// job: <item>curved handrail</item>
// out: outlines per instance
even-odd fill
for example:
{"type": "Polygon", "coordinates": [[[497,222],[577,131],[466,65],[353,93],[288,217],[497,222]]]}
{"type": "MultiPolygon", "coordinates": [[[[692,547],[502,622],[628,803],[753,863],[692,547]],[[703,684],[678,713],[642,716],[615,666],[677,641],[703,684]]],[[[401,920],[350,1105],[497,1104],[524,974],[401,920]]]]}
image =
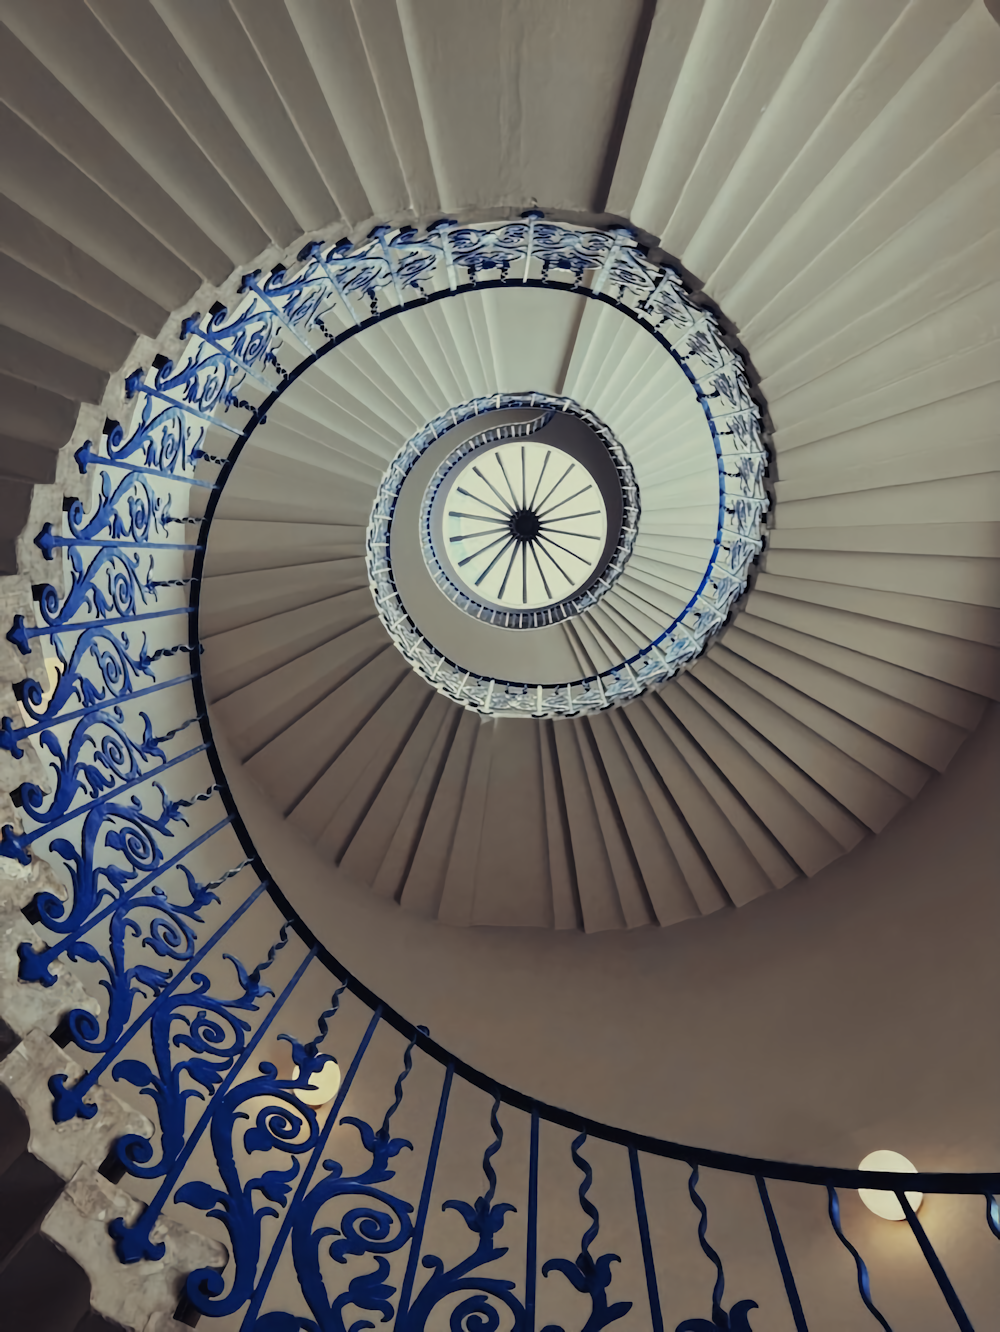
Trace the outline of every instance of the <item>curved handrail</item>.
{"type": "MultiPolygon", "coordinates": [[[[763,544],[763,521],[770,502],[765,483],[767,456],[760,403],[751,387],[744,354],[723,331],[714,311],[695,302],[672,266],[653,263],[638,244],[632,229],[586,230],[544,220],[541,212],[532,209],[520,220],[492,228],[460,228],[446,221],[434,224],[423,239],[404,229],[388,241],[389,227],[374,228],[367,245],[352,248],[345,240],[324,254],[325,246],[313,241],[298,258],[321,267],[329,291],[347,300],[335,268],[341,264],[371,301],[371,313],[361,318],[352,307],[353,324],[335,335],[317,318],[326,340],[316,349],[299,337],[306,355],[271,388],[233,444],[209,498],[202,531],[208,533],[221,490],[251,435],[283,393],[317,361],[382,320],[468,292],[517,287],[564,291],[610,306],[641,327],[669,355],[690,382],[711,433],[719,479],[718,522],[709,563],[687,603],[653,639],[614,666],[574,680],[526,683],[488,677],[454,662],[425,639],[398,598],[387,549],[377,561],[368,550],[371,588],[393,601],[393,627],[382,619],[401,654],[440,692],[482,712],[506,710],[536,715],[573,716],[624,702],[664,682],[700,655],[721,629],[749,585],[763,544]],[[449,287],[427,292],[419,284],[442,266],[451,274],[449,287]],[[395,291],[396,303],[377,309],[377,291],[387,286],[395,291]],[[406,265],[409,248],[419,254],[421,266],[412,279],[406,265]],[[523,277],[508,279],[511,264],[524,264],[523,277]],[[541,278],[528,273],[531,262],[542,262],[541,278]],[[573,284],[554,278],[560,270],[572,274],[573,284]],[[458,281],[456,268],[465,267],[468,280],[458,281]],[[431,656],[434,669],[425,668],[423,656],[431,656]],[[461,256],[452,252],[455,243],[466,248],[461,256]],[[501,272],[498,278],[482,277],[492,269],[501,272]],[[736,453],[724,454],[723,440],[736,453]]],[[[279,266],[265,282],[257,272],[245,276],[243,287],[276,308],[271,289],[281,292],[286,270],[279,266]]],[[[428,426],[406,444],[389,468],[392,473],[406,457],[409,464],[436,437],[428,426]]],[[[204,550],[196,561],[194,588],[197,593],[204,550]]],[[[373,525],[383,508],[377,498],[373,525]]],[[[387,533],[390,516],[381,516],[387,533]]]]}
{"type": "MultiPolygon", "coordinates": [[[[413,1024],[375,994],[355,976],[320,942],[277,886],[254,847],[226,785],[222,790],[260,877],[269,884],[269,893],[301,938],[348,991],[365,1004],[416,1047],[467,1082],[508,1105],[564,1128],[652,1155],[742,1175],[855,1190],[865,1188],[895,1192],[901,1181],[898,1173],[786,1162],[686,1144],[610,1125],[534,1098],[491,1077],[458,1057],[432,1039],[424,1027],[413,1024]]],[[[980,1172],[920,1172],[904,1176],[908,1191],[986,1196],[1000,1192],[1000,1170],[980,1172]]],[[[224,771],[213,742],[210,751],[220,782],[225,783],[224,771]]],[[[212,736],[207,714],[203,723],[206,735],[212,736]]]]}

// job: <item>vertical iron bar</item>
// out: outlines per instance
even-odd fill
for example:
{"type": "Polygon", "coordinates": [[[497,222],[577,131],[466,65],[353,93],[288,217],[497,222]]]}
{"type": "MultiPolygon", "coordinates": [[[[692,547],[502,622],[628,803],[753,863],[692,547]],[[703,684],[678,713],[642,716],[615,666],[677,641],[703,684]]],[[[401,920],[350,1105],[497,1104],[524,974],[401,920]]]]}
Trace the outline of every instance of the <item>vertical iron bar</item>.
{"type": "Polygon", "coordinates": [[[633,1146],[628,1149],[637,1218],[638,1222],[650,1309],[652,1332],[664,1332],[664,1327],[649,1231],[638,1152],[633,1146]]]}
{"type": "Polygon", "coordinates": [[[396,1325],[401,1326],[404,1317],[408,1311],[431,1195],[454,1071],[453,1065],[449,1063],[446,1070],[420,1198],[396,1317],[396,1325]]]}
{"type": "Polygon", "coordinates": [[[904,1192],[898,1190],[895,1195],[901,1204],[907,1221],[950,1309],[961,1332],[974,1332],[972,1325],[944,1269],[914,1212],[904,1192]]]}
{"type": "Polygon", "coordinates": [[[808,1332],[807,1326],[799,1297],[778,1225],[769,1196],[764,1178],[758,1174],[756,1181],[789,1304],[797,1332],[808,1332]]]}
{"type": "Polygon", "coordinates": [[[859,1291],[865,1305],[886,1332],[893,1332],[891,1327],[871,1300],[869,1276],[866,1265],[857,1250],[846,1237],[841,1226],[839,1200],[835,1188],[831,1185],[827,1185],[828,1193],[828,1211],[831,1223],[839,1240],[852,1255],[856,1266],[859,1291]]]}
{"type": "Polygon", "coordinates": [[[532,1106],[531,1116],[527,1232],[525,1295],[525,1332],[535,1332],[535,1308],[537,1273],[537,1235],[538,1179],[539,1116],[537,1106],[532,1106]]]}
{"type": "Polygon", "coordinates": [[[522,277],[522,285],[528,282],[532,257],[536,214],[533,210],[528,219],[528,238],[526,248],[524,264],[524,269],[522,277]]]}
{"type": "Polygon", "coordinates": [[[281,1227],[272,1245],[263,1271],[249,1303],[241,1325],[241,1330],[255,1327],[259,1311],[287,1239],[297,1205],[306,1193],[329,1136],[338,1119],[344,1101],[381,1018],[383,1008],[381,1003],[375,1010],[349,1068],[342,1082],[318,1140],[293,1196],[287,1204],[281,1227]]]}

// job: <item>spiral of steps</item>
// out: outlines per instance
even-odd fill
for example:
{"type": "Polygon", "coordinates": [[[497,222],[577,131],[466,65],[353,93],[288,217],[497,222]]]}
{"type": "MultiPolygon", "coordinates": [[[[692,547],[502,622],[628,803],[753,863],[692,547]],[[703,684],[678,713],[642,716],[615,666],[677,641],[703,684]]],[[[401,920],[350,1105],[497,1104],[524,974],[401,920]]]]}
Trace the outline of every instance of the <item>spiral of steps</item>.
{"type": "MultiPolygon", "coordinates": [[[[667,458],[672,410],[637,338],[615,327],[615,313],[569,297],[463,296],[366,332],[292,386],[234,466],[214,516],[199,605],[204,681],[218,740],[276,804],[290,828],[372,893],[449,924],[604,930],[666,924],[743,903],[817,871],[884,826],[951,758],[998,688],[996,412],[998,407],[997,26],[980,0],[650,4],[521,6],[308,2],[4,3],[2,207],[4,568],[35,583],[52,577],[30,537],[73,489],[70,453],[112,412],[106,377],[179,333],[179,317],[234,292],[240,273],[294,260],[306,238],[362,240],[376,225],[519,215],[531,206],[585,224],[629,224],[672,259],[726,317],[746,352],[769,416],[772,502],[766,541],[749,594],[705,654],[672,679],[621,707],[569,719],[483,717],[436,692],[396,650],[369,591],[365,538],[377,489],[394,455],[431,417],[485,393],[563,394],[609,422],[627,448],[667,458]]],[[[637,550],[585,651],[597,670],[622,651],[652,587],[666,599],[703,544],[697,487],[666,467],[673,525],[637,550]]]]}
{"type": "MultiPolygon", "coordinates": [[[[703,574],[716,516],[694,457],[707,439],[693,396],[644,331],[580,292],[472,291],[370,327],[290,385],[228,472],[200,572],[201,675],[216,740],[237,793],[252,780],[283,819],[289,845],[305,841],[361,891],[443,924],[595,932],[659,926],[741,905],[822,869],[885,827],[953,757],[998,691],[998,53],[995,0],[557,0],[55,0],[0,0],[0,609],[4,632],[47,582],[64,589],[67,569],[34,541],[88,487],[73,454],[127,412],[122,375],[180,353],[183,318],[238,303],[243,274],[296,263],[304,248],[453,218],[472,225],[540,213],[576,228],[631,228],[656,263],[668,263],[746,361],[766,438],[769,510],[746,593],[697,659],[622,705],[554,717],[475,711],[443,693],[402,655],[370,584],[371,510],[394,457],[431,421],[483,395],[555,395],[606,421],[636,466],[645,526],[612,592],[541,650],[524,633],[491,640],[473,666],[525,685],[615,672],[682,611],[703,574]]],[[[184,1276],[207,1261],[232,1275],[225,1248],[171,1203],[171,1254],[155,1275],[111,1253],[106,1217],[149,1198],[133,1178],[121,1193],[104,1174],[116,1138],[149,1127],[140,1091],[104,1078],[98,1119],[55,1124],[48,1076],[80,1067],[64,1048],[67,1010],[105,1011],[105,991],[76,963],[49,989],[4,976],[4,1086],[20,1081],[30,1113],[9,1132],[3,1164],[35,1172],[3,1227],[6,1319],[37,1332],[42,1304],[55,1332],[176,1331],[184,1276]]],[[[622,1064],[616,1080],[656,1101],[652,1132],[690,1099],[707,1136],[722,1136],[741,1075],[753,1119],[773,1121],[772,1154],[786,1150],[783,1097],[808,1127],[791,1135],[826,1157],[831,1114],[847,1126],[835,1152],[851,1152],[880,1095],[863,1086],[840,1101],[811,1026],[866,918],[850,911],[798,1015],[809,1039],[775,1047],[816,1095],[797,1102],[791,1074],[768,1101],[754,1102],[752,1022],[790,1007],[785,987],[713,1054],[719,1080],[696,1083],[705,1050],[668,1066],[678,1091],[622,1064]]],[[[0,875],[6,950],[41,945],[32,898],[60,875],[36,855],[0,875]]],[[[57,680],[58,660],[0,638],[1,712],[17,721],[20,682],[57,680]]],[[[933,1028],[934,988],[926,987],[887,1082],[928,1031],[937,1083],[977,1087],[939,1056],[958,1028],[933,1028]]],[[[0,826],[21,827],[20,786],[46,782],[45,759],[31,742],[19,760],[0,748],[0,826]]],[[[808,1225],[789,1227],[811,1319],[840,1317],[808,1225]]],[[[687,1248],[677,1244],[673,1292],[700,1309],[704,1273],[679,1175],[687,1248]]],[[[879,1123],[905,1125],[907,1097],[931,1155],[942,1141],[915,1075],[879,1123]]],[[[848,1021],[882,1039],[896,1011],[861,985],[848,1021]]],[[[705,922],[700,962],[671,993],[682,1016],[711,969],[705,922]]],[[[306,1029],[331,994],[326,972],[293,995],[306,1029]]],[[[651,938],[584,940],[539,935],[530,941],[587,955],[651,938]]],[[[900,1268],[898,1303],[931,1326],[937,1308],[900,1268]]],[[[617,1041],[608,1015],[566,1053],[591,1077],[587,1041],[617,1041]]],[[[473,649],[468,622],[439,619],[426,628],[473,649]]],[[[451,1030],[490,1025],[473,1002],[451,1030]]],[[[275,1297],[292,1307],[300,1286],[288,1270],[275,1297]]],[[[279,929],[277,906],[263,898],[258,929],[279,929]]],[[[174,531],[195,545],[199,503],[174,531]]],[[[225,457],[235,434],[212,426],[211,447],[225,457]]],[[[972,1248],[966,1283],[985,1311],[972,1248]]],[[[713,1242],[728,1211],[713,1200],[713,1242]]],[[[936,966],[930,946],[906,964],[936,966]]],[[[544,1281],[553,1317],[571,1325],[544,1281]]],[[[940,1252],[958,1235],[949,1212],[940,1252]]]]}

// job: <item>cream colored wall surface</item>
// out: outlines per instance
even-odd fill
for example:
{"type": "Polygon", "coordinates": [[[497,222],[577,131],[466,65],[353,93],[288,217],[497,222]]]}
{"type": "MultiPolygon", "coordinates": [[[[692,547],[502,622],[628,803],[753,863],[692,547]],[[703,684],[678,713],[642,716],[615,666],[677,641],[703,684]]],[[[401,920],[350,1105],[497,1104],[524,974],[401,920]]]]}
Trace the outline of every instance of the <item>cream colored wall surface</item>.
{"type": "MultiPolygon", "coordinates": [[[[362,981],[451,1050],[502,1081],[550,1102],[641,1132],[750,1154],[851,1167],[875,1147],[899,1149],[924,1170],[996,1169],[1000,1163],[998,1027],[995,993],[1000,897],[997,892],[1000,707],[994,706],[954,760],[886,829],[816,876],[749,904],[672,927],[588,935],[568,931],[449,928],[378,901],[317,859],[231,761],[233,787],[260,851],[309,925],[362,981]]],[[[822,1189],[774,1182],[770,1190],[811,1332],[840,1332],[872,1326],[857,1290],[854,1262],[832,1235],[822,1189]]],[[[752,1326],[791,1332],[792,1325],[753,1181],[705,1170],[699,1188],[709,1207],[709,1239],[725,1259],[727,1308],[739,1298],[757,1300],[752,1326]]],[[[874,1218],[848,1190],[840,1200],[845,1231],[867,1262],[874,1300],[893,1328],[934,1332],[950,1325],[944,1302],[906,1227],[874,1218]]],[[[713,1271],[699,1249],[683,1164],[646,1159],[642,1170],[665,1325],[707,1313],[713,1271]]],[[[984,1222],[982,1199],[927,1197],[919,1217],[976,1328],[987,1327],[1000,1301],[1000,1253],[984,1222]]],[[[646,1308],[624,1149],[590,1141],[602,1227],[600,1249],[623,1254],[613,1293],[635,1303],[624,1327],[646,1328],[646,1308]]],[[[580,1226],[566,1132],[545,1124],[539,1254],[561,1253],[580,1226]]],[[[477,1092],[478,1110],[461,1123],[462,1162],[442,1162],[441,1198],[467,1195],[485,1129],[487,1098],[477,1092]]],[[[502,1112],[512,1154],[502,1162],[504,1197],[519,1204],[524,1152],[522,1115],[502,1112]]],[[[538,1315],[571,1327],[582,1308],[564,1282],[541,1281],[538,1315]]],[[[466,1241],[436,1220],[432,1251],[457,1260],[466,1241]]],[[[273,1308],[293,1297],[290,1270],[271,1291],[273,1308]]]]}
{"type": "Polygon", "coordinates": [[[367,896],[318,859],[277,816],[235,763],[228,764],[233,787],[260,852],[284,891],[323,943],[367,985],[412,1021],[427,1023],[438,1042],[496,1078],[541,1099],[636,1131],[750,1154],[853,1166],[870,1150],[885,1146],[904,1152],[922,1169],[995,1169],[1000,1164],[998,1022],[995,994],[1000,905],[996,809],[1000,711],[996,705],[956,758],[887,829],[814,877],[744,906],[672,927],[592,935],[534,930],[454,929],[417,918],[367,896]]]}

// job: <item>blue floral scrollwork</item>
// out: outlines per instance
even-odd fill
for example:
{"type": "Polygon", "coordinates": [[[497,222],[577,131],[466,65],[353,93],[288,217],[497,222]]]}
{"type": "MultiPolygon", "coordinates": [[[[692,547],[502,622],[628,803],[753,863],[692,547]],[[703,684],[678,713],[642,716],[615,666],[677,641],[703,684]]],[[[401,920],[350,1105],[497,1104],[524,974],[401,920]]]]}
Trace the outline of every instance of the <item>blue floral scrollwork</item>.
{"type": "Polygon", "coordinates": [[[506,278],[511,266],[526,257],[530,228],[528,221],[514,221],[495,227],[456,227],[448,232],[448,241],[454,265],[465,269],[470,282],[475,282],[479,274],[496,268],[502,280],[506,278]]]}
{"type": "Polygon", "coordinates": [[[120,1059],[112,1068],[112,1078],[129,1082],[155,1102],[159,1124],[159,1155],[154,1162],[154,1144],[140,1135],[126,1135],[116,1144],[116,1153],[131,1175],[143,1178],[155,1178],[168,1173],[184,1145],[188,1101],[209,1097],[244,1051],[251,1024],[240,1013],[257,1011],[261,998],[274,995],[272,990],[261,982],[262,973],[273,964],[276,954],[287,944],[289,921],[282,926],[279,941],[269,949],[267,959],[248,973],[238,959],[224,953],[235,969],[241,993],[227,1000],[210,993],[210,979],[201,972],[192,973],[190,989],[177,990],[158,1007],[149,1025],[155,1071],[144,1060],[120,1059]],[[189,1057],[173,1062],[171,1050],[187,1049],[189,1057]],[[194,1017],[185,1017],[183,1009],[195,1009],[194,1017]],[[185,1078],[195,1085],[184,1087],[185,1078]]]}
{"type": "MultiPolygon", "coordinates": [[[[607,1253],[595,1259],[589,1251],[599,1232],[599,1215],[597,1207],[587,1196],[593,1177],[592,1167],[579,1153],[586,1140],[586,1133],[581,1133],[573,1142],[571,1150],[573,1160],[584,1176],[579,1188],[580,1207],[590,1219],[590,1225],[582,1237],[581,1251],[575,1262],[565,1259],[551,1259],[542,1266],[542,1274],[546,1277],[552,1272],[558,1272],[567,1278],[577,1291],[591,1299],[591,1313],[580,1332],[598,1332],[624,1317],[632,1307],[632,1301],[622,1301],[608,1305],[608,1292],[612,1279],[611,1263],[621,1261],[618,1255],[607,1253]]],[[[550,1324],[542,1332],[564,1332],[561,1328],[550,1324]]]]}
{"type": "MultiPolygon", "coordinates": [[[[71,909],[53,892],[44,892],[35,899],[35,906],[44,927],[63,935],[78,934],[107,899],[123,897],[125,885],[141,873],[155,871],[163,865],[164,853],[156,837],[173,838],[172,824],[188,825],[181,811],[215,791],[214,787],[189,799],[171,799],[158,781],[151,784],[160,797],[161,809],[157,815],[146,812],[139,797],[134,794],[126,804],[106,799],[87,810],[78,846],[63,838],[52,840],[50,849],[61,857],[69,870],[72,886],[71,909]],[[103,831],[103,847],[120,854],[126,863],[95,864],[103,831]]],[[[57,979],[48,968],[55,948],[48,946],[36,953],[26,944],[19,946],[21,981],[38,981],[49,987],[57,979]]],[[[10,835],[13,847],[27,846],[37,833],[24,836],[10,835]]],[[[23,852],[27,864],[28,851],[23,852]]]]}
{"type": "Polygon", "coordinates": [[[506,1202],[493,1204],[498,1180],[491,1159],[502,1146],[503,1133],[497,1117],[500,1103],[498,1097],[493,1104],[490,1121],[495,1137],[484,1153],[483,1170],[489,1184],[486,1192],[473,1203],[451,1199],[443,1203],[442,1210],[455,1210],[460,1214],[471,1232],[478,1237],[476,1248],[470,1255],[447,1271],[440,1256],[427,1255],[422,1262],[432,1272],[404,1317],[397,1332],[425,1332],[430,1314],[446,1298],[462,1291],[473,1292],[453,1309],[449,1322],[450,1332],[495,1332],[501,1323],[496,1301],[505,1306],[513,1317],[513,1332],[523,1332],[525,1308],[513,1293],[514,1283],[508,1280],[476,1274],[476,1269],[503,1257],[509,1249],[496,1247],[495,1238],[503,1226],[506,1213],[516,1211],[514,1205],[506,1202]]]}
{"type": "Polygon", "coordinates": [[[368,1169],[354,1176],[344,1176],[339,1161],[324,1160],[326,1178],[312,1188],[297,1208],[292,1228],[292,1255],[300,1286],[314,1319],[281,1312],[269,1312],[254,1323],[254,1332],[350,1332],[373,1325],[366,1322],[345,1324],[343,1312],[348,1306],[381,1313],[383,1322],[392,1318],[395,1287],[386,1282],[390,1267],[385,1255],[399,1250],[412,1239],[411,1204],[379,1187],[395,1177],[387,1163],[404,1148],[413,1149],[410,1141],[390,1136],[390,1122],[402,1100],[402,1085],[411,1070],[414,1039],[405,1050],[403,1068],[395,1083],[394,1100],[377,1131],[359,1118],[347,1117],[340,1122],[355,1127],[372,1161],[368,1169]],[[321,1250],[329,1239],[328,1253],[338,1264],[345,1264],[349,1256],[373,1255],[376,1262],[375,1270],[355,1275],[331,1301],[321,1269],[321,1250]],[[339,1227],[316,1225],[321,1209],[338,1198],[358,1197],[368,1200],[344,1213],[339,1227]]]}
{"type": "MultiPolygon", "coordinates": [[[[188,1276],[187,1299],[199,1312],[219,1317],[238,1309],[253,1295],[260,1256],[262,1221],[287,1206],[301,1165],[326,1140],[317,1111],[295,1095],[310,1086],[312,1076],[333,1057],[318,1050],[328,1031],[327,1019],[337,1014],[342,986],[320,1018],[318,1035],[306,1045],[287,1035],[296,1069],[294,1076],[280,1078],[273,1063],[261,1062],[258,1075],[216,1096],[210,1105],[212,1146],[222,1179],[221,1189],[199,1180],[183,1184],[174,1197],[222,1221],[230,1234],[236,1274],[227,1293],[221,1275],[208,1268],[188,1276]],[[239,1121],[252,1118],[243,1107],[263,1101],[243,1136],[243,1149],[248,1155],[276,1150],[291,1158],[287,1167],[268,1170],[244,1183],[234,1157],[233,1143],[239,1121]],[[270,1206],[257,1207],[255,1197],[259,1192],[270,1206]]],[[[341,1121],[357,1129],[372,1162],[366,1171],[348,1177],[339,1162],[327,1158],[322,1164],[327,1176],[298,1200],[291,1224],[293,1258],[301,1287],[314,1318],[273,1311],[255,1320],[256,1332],[303,1329],[313,1332],[347,1332],[341,1311],[349,1304],[390,1313],[394,1288],[384,1282],[390,1268],[384,1256],[404,1246],[412,1236],[411,1204],[380,1187],[395,1176],[387,1163],[411,1142],[390,1135],[390,1122],[402,1099],[402,1084],[412,1068],[410,1043],[395,1088],[395,1097],[378,1130],[352,1116],[341,1121]],[[331,1301],[324,1282],[319,1258],[328,1240],[328,1254],[340,1264],[351,1256],[374,1255],[376,1270],[355,1276],[331,1301]],[[365,1200],[342,1215],[339,1227],[315,1225],[322,1208],[331,1201],[353,1196],[365,1200]]]]}
{"type": "Polygon", "coordinates": [[[108,997],[103,1033],[98,1019],[84,1009],[72,1010],[66,1018],[70,1036],[80,1048],[94,1054],[114,1049],[131,1017],[135,1000],[144,990],[159,995],[171,980],[172,971],[141,964],[129,966],[128,940],[141,940],[141,947],[150,949],[157,957],[184,964],[195,959],[196,926],[202,923],[205,909],[221,900],[215,891],[247,865],[245,860],[215,881],[202,885],[184,864],[177,865],[185,879],[188,901],[172,902],[159,882],[152,885],[148,893],[127,894],[117,900],[109,918],[109,949],[103,951],[88,941],[72,941],[65,951],[71,960],[98,963],[106,973],[100,982],[108,997]],[[140,922],[142,912],[154,913],[145,928],[140,922]]]}
{"type": "Polygon", "coordinates": [[[247,376],[269,392],[273,386],[262,372],[271,365],[281,374],[276,352],[280,342],[280,324],[272,310],[253,300],[248,308],[239,310],[233,317],[226,306],[216,302],[203,324],[200,312],[190,316],[182,322],[182,338],[194,337],[197,344],[191,356],[191,363],[201,370],[210,368],[221,362],[229,379],[228,388],[233,391],[247,376]]]}
{"type": "Polygon", "coordinates": [[[733,1306],[729,1313],[721,1315],[725,1321],[712,1321],[698,1318],[687,1320],[678,1325],[676,1332],[753,1332],[749,1320],[749,1310],[759,1307],[753,1300],[742,1300],[733,1306]]]}
{"type": "MultiPolygon", "coordinates": [[[[173,1196],[176,1202],[187,1204],[222,1222],[229,1234],[233,1257],[234,1278],[227,1293],[222,1275],[212,1269],[200,1269],[188,1275],[186,1297],[199,1313],[220,1318],[241,1308],[253,1294],[261,1252],[263,1221],[285,1207],[300,1167],[298,1157],[308,1157],[320,1141],[321,1126],[315,1109],[297,1098],[296,1091],[310,1087],[310,1079],[332,1056],[319,1053],[319,1045],[328,1031],[327,1019],[337,1014],[342,986],[319,1020],[319,1034],[304,1046],[292,1036],[280,1036],[290,1044],[296,1069],[294,1076],[280,1078],[276,1066],[267,1060],[258,1064],[258,1076],[239,1082],[215,1096],[209,1104],[211,1148],[221,1177],[221,1188],[199,1179],[184,1183],[173,1196]],[[240,1123],[252,1117],[244,1107],[265,1100],[254,1116],[252,1125],[243,1133],[243,1149],[248,1155],[275,1150],[290,1158],[286,1167],[270,1169],[244,1182],[235,1158],[234,1142],[240,1123]],[[263,1196],[266,1205],[257,1206],[256,1194],[263,1196]]],[[[115,1236],[120,1256],[130,1242],[123,1229],[115,1236]]]]}

